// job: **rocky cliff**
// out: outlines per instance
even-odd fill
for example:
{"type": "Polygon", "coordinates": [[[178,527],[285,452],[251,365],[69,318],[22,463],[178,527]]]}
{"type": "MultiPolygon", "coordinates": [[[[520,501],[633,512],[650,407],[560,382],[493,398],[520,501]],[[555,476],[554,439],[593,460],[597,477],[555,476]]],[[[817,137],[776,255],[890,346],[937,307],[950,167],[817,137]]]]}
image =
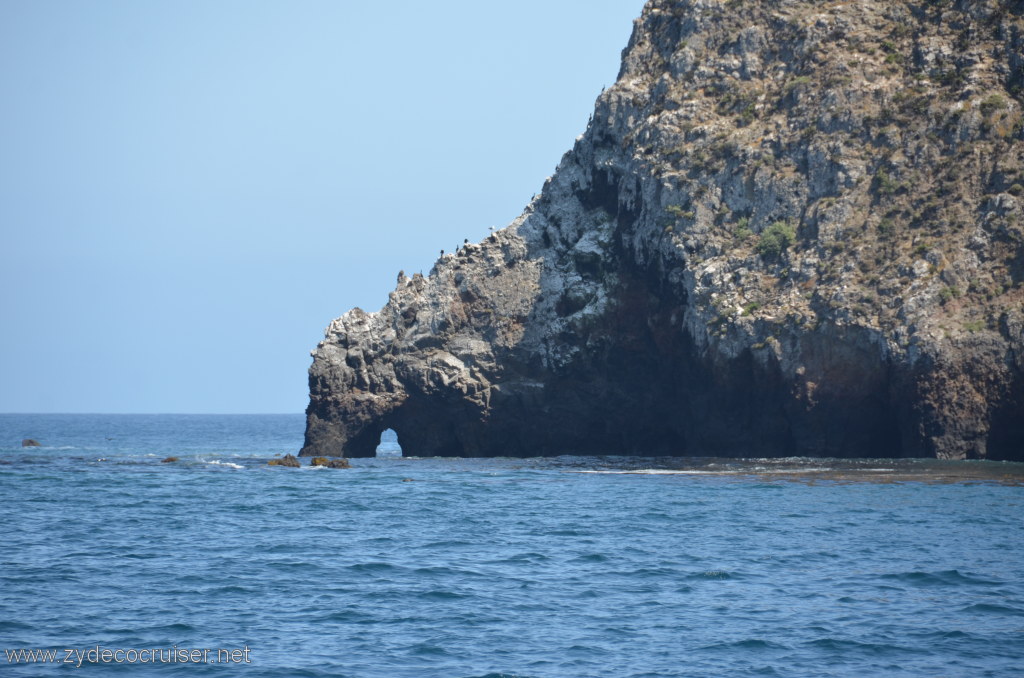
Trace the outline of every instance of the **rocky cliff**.
{"type": "Polygon", "coordinates": [[[356,308],[331,323],[313,355],[304,455],[372,456],[382,429],[396,429],[405,454],[458,456],[592,454],[772,456],[805,455],[1024,459],[1024,228],[1021,221],[1024,196],[1024,2],[961,1],[650,0],[634,27],[617,82],[599,97],[590,125],[518,220],[481,242],[440,257],[429,276],[400,276],[385,308],[373,314],[356,308]]]}

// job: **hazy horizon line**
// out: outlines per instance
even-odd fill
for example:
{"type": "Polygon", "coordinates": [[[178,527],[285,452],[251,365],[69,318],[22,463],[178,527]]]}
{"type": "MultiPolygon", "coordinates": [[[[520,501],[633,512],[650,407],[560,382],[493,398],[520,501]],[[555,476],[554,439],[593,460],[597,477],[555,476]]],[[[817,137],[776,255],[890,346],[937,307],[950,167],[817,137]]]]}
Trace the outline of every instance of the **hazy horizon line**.
{"type": "Polygon", "coordinates": [[[15,415],[42,415],[103,416],[275,416],[304,415],[306,412],[69,412],[0,412],[0,416],[15,415]]]}

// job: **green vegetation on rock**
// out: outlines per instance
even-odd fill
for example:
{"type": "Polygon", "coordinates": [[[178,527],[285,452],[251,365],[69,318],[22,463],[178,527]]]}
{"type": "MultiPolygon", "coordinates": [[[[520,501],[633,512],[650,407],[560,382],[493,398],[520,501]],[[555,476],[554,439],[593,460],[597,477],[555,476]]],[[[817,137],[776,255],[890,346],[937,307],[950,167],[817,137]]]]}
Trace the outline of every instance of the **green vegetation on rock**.
{"type": "Polygon", "coordinates": [[[766,228],[761,234],[755,249],[763,258],[776,259],[795,242],[796,234],[795,228],[787,222],[781,221],[776,221],[766,228]]]}

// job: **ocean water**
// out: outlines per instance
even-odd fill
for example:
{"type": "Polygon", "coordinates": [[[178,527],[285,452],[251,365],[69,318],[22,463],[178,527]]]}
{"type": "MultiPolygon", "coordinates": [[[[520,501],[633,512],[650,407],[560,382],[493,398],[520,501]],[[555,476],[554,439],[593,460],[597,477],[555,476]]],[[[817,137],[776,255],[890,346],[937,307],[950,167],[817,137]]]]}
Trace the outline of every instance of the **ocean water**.
{"type": "Polygon", "coordinates": [[[351,470],[268,468],[267,459],[300,448],[302,416],[0,415],[0,501],[3,535],[0,563],[0,645],[6,653],[21,649],[91,650],[246,649],[248,663],[139,663],[25,664],[0,656],[0,675],[181,675],[409,677],[900,676],[1020,676],[1024,671],[1024,472],[1021,464],[808,460],[699,460],[561,457],[553,459],[414,459],[395,456],[353,460],[351,470]],[[23,437],[37,438],[45,447],[20,448],[23,437]]]}

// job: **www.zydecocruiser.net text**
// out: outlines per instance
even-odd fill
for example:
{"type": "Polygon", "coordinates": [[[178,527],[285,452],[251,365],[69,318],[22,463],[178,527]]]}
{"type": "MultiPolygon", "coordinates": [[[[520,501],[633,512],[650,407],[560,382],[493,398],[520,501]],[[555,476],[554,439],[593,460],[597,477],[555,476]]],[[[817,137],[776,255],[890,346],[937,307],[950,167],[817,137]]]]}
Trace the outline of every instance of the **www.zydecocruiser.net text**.
{"type": "Polygon", "coordinates": [[[98,645],[90,648],[36,649],[5,649],[4,653],[9,664],[29,664],[34,663],[69,664],[77,668],[85,664],[112,664],[181,663],[206,664],[250,664],[250,649],[247,645],[240,648],[180,648],[175,645],[170,648],[105,648],[98,645]]]}

